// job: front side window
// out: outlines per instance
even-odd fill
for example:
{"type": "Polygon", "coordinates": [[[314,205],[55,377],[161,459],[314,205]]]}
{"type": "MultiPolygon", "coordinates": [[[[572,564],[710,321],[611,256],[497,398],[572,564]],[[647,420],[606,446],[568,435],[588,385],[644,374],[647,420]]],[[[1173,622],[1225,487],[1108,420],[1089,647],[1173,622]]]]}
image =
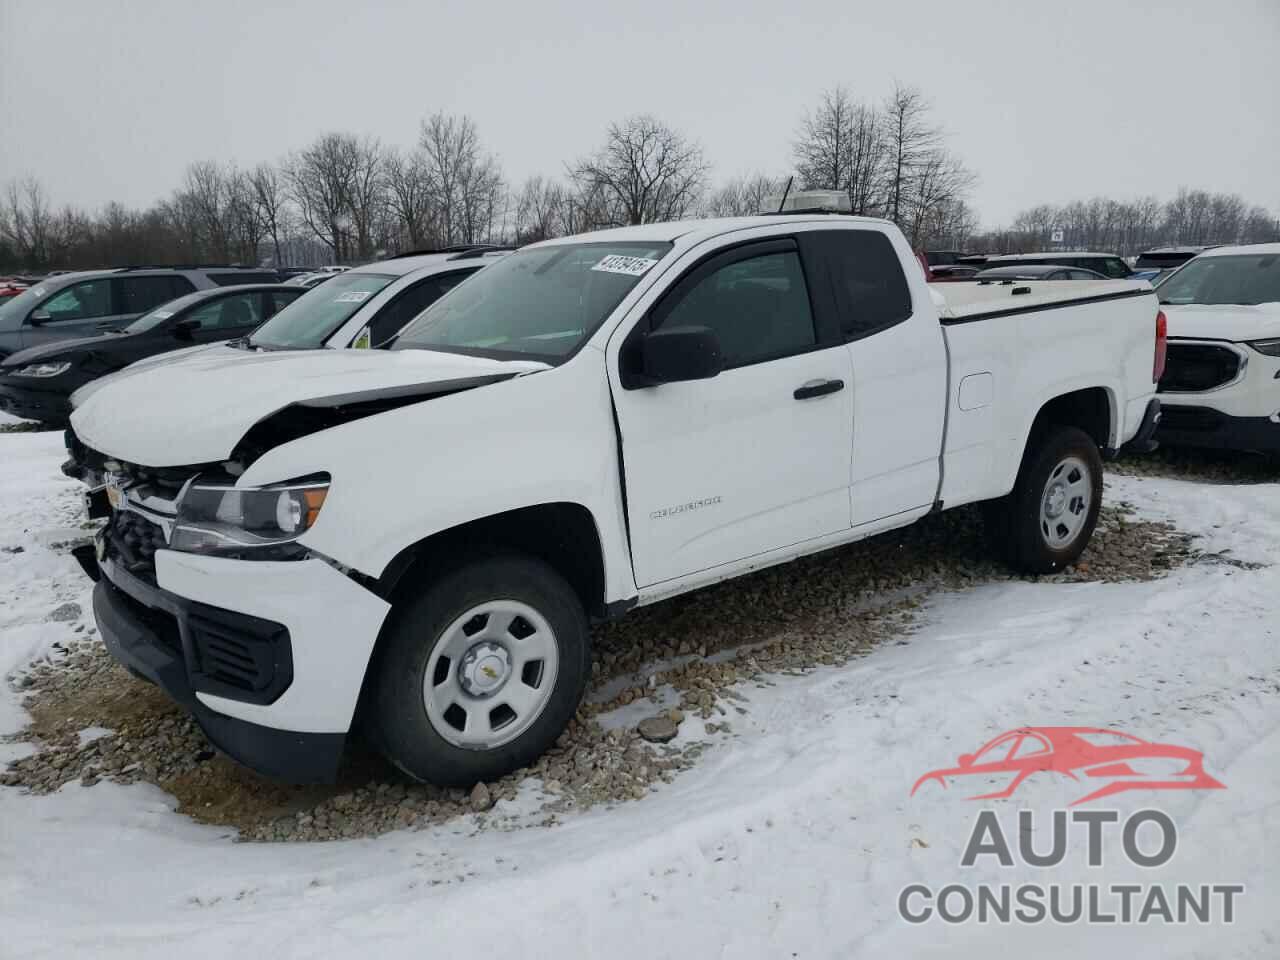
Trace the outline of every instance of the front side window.
{"type": "Polygon", "coordinates": [[[718,338],[725,368],[729,369],[801,352],[816,346],[817,338],[802,266],[797,251],[766,254],[733,262],[705,276],[686,292],[674,306],[656,315],[655,328],[702,326],[710,328],[718,338]]]}
{"type": "Polygon", "coordinates": [[[194,303],[198,302],[203,298],[198,294],[190,294],[178,299],[170,301],[140,316],[125,328],[127,332],[134,334],[143,332],[157,327],[194,303]]]}
{"type": "Polygon", "coordinates": [[[360,272],[337,275],[305,293],[270,319],[252,335],[251,342],[255,346],[280,349],[302,349],[317,348],[371,298],[396,278],[390,275],[360,272]]]}
{"type": "Polygon", "coordinates": [[[74,284],[46,300],[39,309],[50,316],[46,322],[54,323],[66,321],[91,319],[111,315],[111,282],[109,278],[101,278],[74,284]]]}
{"type": "Polygon", "coordinates": [[[427,308],[398,336],[392,349],[425,349],[504,359],[531,359],[556,364],[575,352],[607,318],[644,275],[672,248],[669,242],[632,242],[558,244],[521,250],[490,265],[427,308]]]}
{"type": "Polygon", "coordinates": [[[1191,304],[1224,305],[1230,304],[1249,305],[1280,302],[1280,254],[1249,254],[1201,257],[1191,261],[1161,282],[1157,287],[1160,303],[1172,305],[1191,304]]]}

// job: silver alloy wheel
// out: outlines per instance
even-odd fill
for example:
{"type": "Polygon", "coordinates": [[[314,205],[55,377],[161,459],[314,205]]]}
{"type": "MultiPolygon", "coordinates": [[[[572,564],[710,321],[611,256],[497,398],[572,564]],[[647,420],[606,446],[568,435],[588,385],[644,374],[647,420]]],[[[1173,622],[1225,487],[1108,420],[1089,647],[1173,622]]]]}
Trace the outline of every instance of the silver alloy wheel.
{"type": "Polygon", "coordinates": [[[544,710],[554,689],[558,667],[558,648],[555,635],[547,620],[536,609],[516,600],[493,600],[478,605],[461,614],[440,634],[429,657],[424,676],[424,703],[430,724],[443,739],[465,749],[488,750],[512,741],[526,731],[544,710]]]}
{"type": "Polygon", "coordinates": [[[1041,533],[1050,549],[1060,550],[1071,546],[1086,524],[1092,500],[1092,479],[1088,465],[1080,457],[1068,456],[1058,463],[1050,473],[1041,498],[1039,521],[1041,533]]]}

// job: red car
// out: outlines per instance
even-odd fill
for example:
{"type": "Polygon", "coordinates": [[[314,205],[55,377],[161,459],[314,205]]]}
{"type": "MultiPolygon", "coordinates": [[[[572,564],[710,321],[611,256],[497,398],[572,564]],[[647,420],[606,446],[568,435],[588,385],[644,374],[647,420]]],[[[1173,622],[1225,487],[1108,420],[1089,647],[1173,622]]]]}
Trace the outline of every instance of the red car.
{"type": "Polygon", "coordinates": [[[1035,773],[1049,772],[1088,784],[1095,781],[1107,781],[1074,802],[1072,806],[1131,789],[1221,789],[1224,785],[1203,771],[1203,753],[1184,747],[1150,742],[1119,731],[1088,727],[1027,727],[1004,733],[981,747],[976,753],[961,755],[955,768],[933,770],[919,778],[911,789],[912,796],[925,782],[936,782],[946,788],[950,781],[972,776],[1008,780],[1007,786],[968,798],[978,800],[1009,797],[1026,778],[1035,773]]]}
{"type": "Polygon", "coordinates": [[[27,289],[27,284],[19,281],[6,278],[0,278],[0,300],[6,299],[17,295],[23,292],[27,289]]]}

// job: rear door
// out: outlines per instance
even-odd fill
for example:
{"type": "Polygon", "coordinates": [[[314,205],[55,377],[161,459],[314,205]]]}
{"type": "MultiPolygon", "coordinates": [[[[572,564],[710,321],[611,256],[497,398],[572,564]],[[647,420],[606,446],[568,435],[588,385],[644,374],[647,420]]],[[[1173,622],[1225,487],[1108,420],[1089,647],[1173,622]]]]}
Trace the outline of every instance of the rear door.
{"type": "Polygon", "coordinates": [[[105,329],[118,329],[122,328],[144,313],[148,312],[165,303],[194,291],[195,287],[190,280],[179,274],[137,275],[125,275],[114,278],[116,314],[100,325],[105,329]]]}
{"type": "Polygon", "coordinates": [[[849,352],[851,372],[852,457],[850,467],[850,501],[852,525],[857,526],[932,505],[936,494],[946,404],[947,360],[941,330],[932,314],[915,314],[909,284],[901,266],[902,258],[887,233],[869,227],[800,234],[802,249],[830,283],[839,309],[841,333],[849,352]]]}
{"type": "Polygon", "coordinates": [[[613,370],[634,568],[638,586],[649,586],[841,531],[849,527],[848,484],[851,435],[849,355],[836,330],[821,321],[829,292],[812,286],[797,242],[789,238],[744,243],[693,264],[629,332],[613,370]],[[625,389],[621,372],[639,330],[704,325],[717,333],[726,365],[722,373],[707,380],[625,389]]]}
{"type": "Polygon", "coordinates": [[[264,321],[262,293],[256,291],[247,291],[217,298],[190,311],[180,318],[181,322],[198,324],[190,333],[190,340],[197,343],[217,342],[237,338],[249,334],[264,321]]]}

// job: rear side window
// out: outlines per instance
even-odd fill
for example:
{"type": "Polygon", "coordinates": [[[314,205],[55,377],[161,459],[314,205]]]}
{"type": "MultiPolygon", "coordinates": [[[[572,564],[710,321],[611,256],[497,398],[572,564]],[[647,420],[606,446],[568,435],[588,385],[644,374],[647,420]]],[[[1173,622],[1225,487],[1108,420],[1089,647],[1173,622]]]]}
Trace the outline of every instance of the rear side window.
{"type": "Polygon", "coordinates": [[[199,322],[201,330],[231,330],[255,326],[262,321],[260,314],[261,299],[258,293],[254,292],[219,298],[213,302],[200,307],[188,314],[186,320],[199,322]]]}
{"type": "Polygon", "coordinates": [[[802,352],[816,346],[817,339],[807,288],[798,252],[786,251],[739,259],[708,273],[686,290],[678,300],[655,317],[655,328],[706,326],[715,332],[720,343],[725,368],[745,366],[802,352]]]}
{"type": "Polygon", "coordinates": [[[186,278],[176,275],[156,276],[121,277],[117,279],[120,301],[120,312],[126,314],[141,314],[169,301],[193,291],[194,287],[186,278]]]}
{"type": "Polygon", "coordinates": [[[273,316],[282,309],[296,299],[304,292],[304,288],[299,288],[295,291],[271,291],[266,294],[267,303],[265,316],[268,318],[273,316]]]}
{"type": "Polygon", "coordinates": [[[883,330],[908,318],[912,312],[910,291],[899,258],[887,236],[871,230],[839,230],[800,235],[807,248],[812,244],[825,269],[839,313],[841,330],[845,340],[852,340],[883,330]]]}
{"type": "Polygon", "coordinates": [[[375,348],[383,346],[420,313],[468,276],[475,270],[469,270],[431,277],[421,281],[398,295],[368,324],[370,332],[370,345],[375,348]]]}

